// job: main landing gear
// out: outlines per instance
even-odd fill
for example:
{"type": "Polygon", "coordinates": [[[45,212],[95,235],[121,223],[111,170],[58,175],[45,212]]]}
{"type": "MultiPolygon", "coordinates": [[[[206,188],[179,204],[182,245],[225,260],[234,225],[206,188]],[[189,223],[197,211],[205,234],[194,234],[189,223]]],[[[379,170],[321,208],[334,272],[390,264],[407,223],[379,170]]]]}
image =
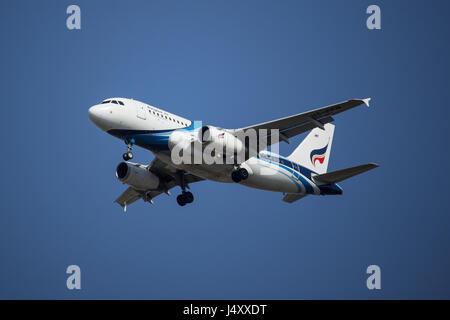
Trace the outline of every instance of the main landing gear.
{"type": "Polygon", "coordinates": [[[180,184],[182,191],[183,192],[179,195],[178,195],[176,199],[178,204],[181,206],[185,206],[186,204],[191,203],[194,201],[194,197],[192,193],[188,191],[186,191],[186,185],[184,179],[184,173],[182,172],[179,173],[180,177],[180,184]]]}
{"type": "Polygon", "coordinates": [[[123,159],[126,161],[131,160],[133,158],[132,147],[134,143],[135,142],[133,138],[131,139],[126,139],[125,142],[127,145],[127,152],[123,154],[123,159]]]}
{"type": "Polygon", "coordinates": [[[194,197],[192,193],[188,191],[189,192],[182,192],[182,194],[178,195],[177,198],[177,202],[180,206],[184,206],[189,203],[191,203],[194,201],[194,197]]]}
{"type": "Polygon", "coordinates": [[[242,180],[246,180],[249,176],[248,171],[244,168],[239,168],[235,170],[234,170],[231,175],[232,180],[237,183],[241,182],[242,180]]]}

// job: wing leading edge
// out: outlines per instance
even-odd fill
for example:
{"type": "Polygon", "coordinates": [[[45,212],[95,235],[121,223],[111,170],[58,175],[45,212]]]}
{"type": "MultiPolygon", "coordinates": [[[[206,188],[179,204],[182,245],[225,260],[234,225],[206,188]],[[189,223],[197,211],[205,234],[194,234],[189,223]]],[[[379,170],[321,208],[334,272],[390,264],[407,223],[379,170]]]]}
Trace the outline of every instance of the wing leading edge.
{"type": "Polygon", "coordinates": [[[272,144],[270,137],[270,129],[278,129],[280,133],[280,139],[288,143],[289,143],[289,138],[308,131],[316,127],[323,128],[324,124],[334,121],[332,116],[353,108],[362,104],[369,106],[370,97],[365,99],[353,99],[309,111],[302,113],[274,120],[246,127],[234,130],[237,132],[242,131],[244,132],[250,129],[258,130],[263,129],[268,129],[268,145],[272,144]]]}

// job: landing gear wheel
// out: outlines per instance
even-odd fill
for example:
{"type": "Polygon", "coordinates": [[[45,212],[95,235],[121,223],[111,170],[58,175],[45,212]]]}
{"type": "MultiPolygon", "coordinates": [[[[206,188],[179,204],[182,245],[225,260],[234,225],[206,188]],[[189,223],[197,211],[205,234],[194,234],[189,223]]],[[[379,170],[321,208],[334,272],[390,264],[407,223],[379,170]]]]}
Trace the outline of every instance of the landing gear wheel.
{"type": "Polygon", "coordinates": [[[191,203],[194,201],[194,197],[192,193],[188,191],[186,191],[187,184],[185,183],[184,176],[184,172],[180,171],[178,171],[178,172],[180,179],[180,186],[182,190],[182,192],[181,194],[177,196],[177,202],[180,206],[184,206],[189,203],[191,203]]]}
{"type": "Polygon", "coordinates": [[[134,143],[135,142],[133,138],[129,140],[127,139],[126,138],[125,142],[127,145],[127,152],[123,154],[123,158],[126,162],[127,161],[133,158],[132,147],[134,143]]]}
{"type": "Polygon", "coordinates": [[[123,154],[123,158],[126,162],[127,161],[133,158],[133,156],[132,152],[127,152],[123,154]]]}
{"type": "Polygon", "coordinates": [[[233,171],[231,175],[232,180],[237,183],[239,183],[242,179],[240,173],[239,175],[239,170],[235,170],[237,171],[233,171]]]}
{"type": "Polygon", "coordinates": [[[238,171],[240,176],[242,180],[246,180],[249,176],[248,171],[244,168],[240,168],[238,171]]]}
{"type": "Polygon", "coordinates": [[[192,193],[190,192],[185,192],[182,196],[184,197],[184,201],[187,203],[192,203],[194,201],[194,197],[192,193]]]}
{"type": "Polygon", "coordinates": [[[182,194],[181,194],[179,195],[178,195],[176,199],[178,204],[181,206],[185,206],[186,204],[185,200],[182,194]]]}

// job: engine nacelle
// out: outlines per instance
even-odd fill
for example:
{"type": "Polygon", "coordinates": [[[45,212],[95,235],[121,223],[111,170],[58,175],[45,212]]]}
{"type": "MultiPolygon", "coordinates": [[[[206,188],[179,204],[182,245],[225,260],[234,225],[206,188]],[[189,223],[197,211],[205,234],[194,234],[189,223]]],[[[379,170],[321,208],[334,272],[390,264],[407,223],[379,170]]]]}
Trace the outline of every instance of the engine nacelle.
{"type": "Polygon", "coordinates": [[[145,166],[140,164],[136,164],[127,162],[121,162],[116,169],[116,175],[118,179],[122,182],[131,186],[139,190],[154,190],[158,189],[160,181],[158,176],[147,170],[145,166]]]}
{"type": "Polygon", "coordinates": [[[220,149],[229,154],[245,152],[245,148],[244,143],[231,133],[224,129],[216,127],[210,126],[203,126],[199,131],[199,140],[204,144],[213,144],[216,148],[220,149]]]}
{"type": "Polygon", "coordinates": [[[189,147],[195,138],[192,136],[190,132],[186,131],[181,131],[175,130],[170,134],[168,142],[168,146],[170,150],[173,150],[176,145],[179,149],[184,149],[189,147]]]}

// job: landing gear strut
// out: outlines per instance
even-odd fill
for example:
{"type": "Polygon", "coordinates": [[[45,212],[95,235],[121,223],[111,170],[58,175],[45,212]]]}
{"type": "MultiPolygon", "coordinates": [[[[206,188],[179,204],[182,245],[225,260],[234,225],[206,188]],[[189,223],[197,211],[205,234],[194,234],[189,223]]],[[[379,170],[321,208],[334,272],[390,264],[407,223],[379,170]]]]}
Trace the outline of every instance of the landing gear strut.
{"type": "Polygon", "coordinates": [[[240,181],[245,180],[247,179],[249,175],[247,170],[244,168],[239,168],[235,170],[234,170],[231,175],[232,180],[237,183],[242,182],[240,181]]]}
{"type": "Polygon", "coordinates": [[[184,179],[184,173],[182,172],[180,172],[180,184],[182,191],[182,193],[181,194],[177,196],[177,202],[180,206],[184,206],[189,203],[191,203],[194,201],[194,197],[192,193],[188,191],[186,191],[186,185],[184,179]]]}
{"type": "Polygon", "coordinates": [[[133,158],[132,147],[134,143],[134,139],[133,138],[131,139],[126,139],[125,142],[127,145],[127,152],[123,154],[123,159],[126,161],[131,160],[133,158]]]}

